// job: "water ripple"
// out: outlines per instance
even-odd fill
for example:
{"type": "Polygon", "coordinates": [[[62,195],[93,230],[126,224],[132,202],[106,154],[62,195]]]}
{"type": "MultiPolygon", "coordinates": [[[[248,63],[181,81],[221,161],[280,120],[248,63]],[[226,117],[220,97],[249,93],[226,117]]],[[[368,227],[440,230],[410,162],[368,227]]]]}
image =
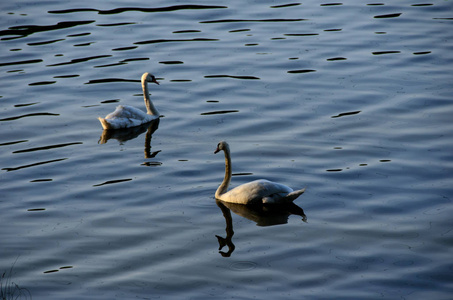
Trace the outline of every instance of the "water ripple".
{"type": "Polygon", "coordinates": [[[93,185],[93,187],[97,187],[110,184],[120,183],[129,181],[133,180],[130,178],[126,178],[128,179],[124,179],[114,180],[106,181],[100,184],[93,185]]]}
{"type": "Polygon", "coordinates": [[[28,44],[26,45],[33,46],[37,46],[50,44],[55,43],[60,41],[64,41],[66,39],[54,39],[56,40],[52,40],[41,42],[26,43],[28,44]]]}
{"type": "Polygon", "coordinates": [[[394,54],[401,53],[401,51],[376,51],[371,53],[374,55],[379,55],[390,54],[394,54]]]}
{"type": "Polygon", "coordinates": [[[110,57],[113,55],[96,55],[98,56],[84,57],[86,58],[72,59],[71,61],[67,62],[59,63],[48,65],[47,65],[48,67],[59,66],[74,64],[88,61],[102,58],[110,57]]]}
{"type": "Polygon", "coordinates": [[[59,116],[59,114],[49,113],[31,113],[29,114],[28,114],[12,117],[0,119],[0,121],[11,121],[27,117],[38,116],[59,116]]]}
{"type": "Polygon", "coordinates": [[[171,32],[177,34],[182,33],[199,33],[202,31],[198,30],[180,30],[176,31],[171,32]]]}
{"type": "Polygon", "coordinates": [[[84,144],[81,142],[72,142],[74,143],[69,143],[52,145],[40,147],[26,149],[14,151],[13,153],[17,153],[32,152],[36,151],[47,150],[57,148],[65,147],[73,145],[84,144]]]}
{"type": "Polygon", "coordinates": [[[234,30],[230,30],[229,32],[231,33],[242,32],[246,32],[251,30],[249,29],[238,29],[234,30]]]}
{"type": "Polygon", "coordinates": [[[251,76],[242,76],[224,75],[207,75],[203,77],[206,78],[229,78],[238,79],[253,80],[257,80],[261,79],[259,77],[251,76]]]}
{"type": "Polygon", "coordinates": [[[119,62],[124,63],[135,61],[142,61],[149,60],[149,58],[148,57],[145,57],[141,58],[131,58],[125,59],[119,62]]]}
{"type": "Polygon", "coordinates": [[[204,5],[176,5],[172,6],[155,8],[126,7],[108,10],[103,10],[88,8],[76,9],[56,10],[50,11],[47,13],[56,14],[63,14],[79,12],[98,12],[98,14],[102,14],[106,15],[111,14],[117,14],[125,12],[131,12],[135,11],[148,13],[151,12],[168,12],[180,10],[190,10],[213,9],[218,9],[227,8],[226,6],[204,5]]]}
{"type": "Polygon", "coordinates": [[[200,115],[209,115],[222,114],[235,113],[240,111],[238,110],[221,110],[219,111],[214,111],[201,113],[200,115]]]}
{"type": "Polygon", "coordinates": [[[107,78],[103,79],[99,79],[89,80],[90,81],[84,84],[92,84],[103,83],[120,82],[140,82],[137,80],[130,79],[114,78],[107,78]]]}
{"type": "Polygon", "coordinates": [[[56,81],[43,81],[39,82],[36,82],[27,84],[30,86],[46,85],[48,85],[56,83],[56,81]]]}
{"type": "Polygon", "coordinates": [[[102,24],[98,24],[95,26],[104,27],[112,27],[117,26],[132,25],[137,23],[133,22],[124,22],[122,23],[116,23],[102,24]]]}
{"type": "Polygon", "coordinates": [[[161,61],[158,63],[165,64],[183,64],[183,62],[181,61],[161,61]]]}
{"type": "Polygon", "coordinates": [[[121,51],[132,50],[138,48],[138,46],[127,46],[129,47],[125,47],[115,48],[111,50],[113,51],[121,51]]]}
{"type": "Polygon", "coordinates": [[[219,41],[219,39],[205,38],[196,38],[192,39],[159,39],[143,41],[136,42],[133,44],[140,45],[150,44],[161,43],[182,42],[195,42],[214,41],[219,41]]]}
{"type": "Polygon", "coordinates": [[[10,142],[0,143],[0,146],[7,146],[21,143],[28,142],[28,140],[18,140],[20,141],[16,141],[10,142]]]}
{"type": "Polygon", "coordinates": [[[342,3],[326,3],[324,4],[320,4],[320,6],[340,6],[344,4],[342,3]]]}
{"type": "Polygon", "coordinates": [[[33,59],[31,60],[17,61],[5,63],[0,63],[0,67],[12,65],[25,64],[39,63],[43,61],[42,59],[33,59]]]}
{"type": "Polygon", "coordinates": [[[22,169],[36,166],[46,164],[62,161],[67,159],[69,158],[60,158],[62,159],[57,159],[45,161],[35,163],[21,166],[12,168],[2,168],[2,170],[4,170],[8,172],[10,171],[14,171],[22,169]]]}
{"type": "Polygon", "coordinates": [[[336,61],[347,60],[347,58],[343,57],[335,57],[326,59],[328,61],[336,61]]]}
{"type": "Polygon", "coordinates": [[[230,265],[230,269],[236,271],[247,271],[255,269],[257,266],[258,265],[254,262],[250,261],[237,261],[239,262],[235,262],[230,265]]]}
{"type": "Polygon", "coordinates": [[[43,179],[38,179],[32,180],[29,182],[49,182],[53,181],[53,179],[47,178],[43,179]]]}
{"type": "Polygon", "coordinates": [[[394,13],[392,14],[379,15],[373,17],[375,18],[393,18],[398,17],[403,13],[394,13]]]}
{"type": "Polygon", "coordinates": [[[78,77],[81,75],[74,74],[72,75],[61,75],[55,76],[52,78],[73,78],[78,77]]]}
{"type": "Polygon", "coordinates": [[[337,118],[345,116],[354,115],[359,113],[362,111],[351,111],[353,112],[349,112],[341,113],[337,115],[330,117],[333,118],[337,118]]]}
{"type": "Polygon", "coordinates": [[[301,5],[303,3],[288,3],[290,4],[286,4],[280,5],[270,6],[270,8],[283,8],[295,6],[301,5]]]}
{"type": "Polygon", "coordinates": [[[301,73],[305,73],[316,72],[316,70],[310,69],[303,69],[299,70],[293,70],[287,71],[287,73],[294,74],[301,73]]]}
{"type": "Polygon", "coordinates": [[[21,38],[37,33],[47,31],[63,29],[77,26],[89,24],[95,22],[94,20],[89,20],[85,21],[70,21],[60,22],[54,25],[29,25],[15,26],[11,27],[7,30],[0,31],[0,36],[11,36],[13,37],[1,38],[1,40],[9,40],[14,39],[21,38]]]}
{"type": "Polygon", "coordinates": [[[200,21],[200,23],[228,23],[247,22],[292,22],[305,21],[309,19],[222,19],[220,20],[214,20],[204,21],[200,21]]]}
{"type": "Polygon", "coordinates": [[[298,34],[284,34],[284,36],[316,36],[320,34],[317,33],[302,33],[298,34]]]}
{"type": "MultiPolygon", "coordinates": [[[[15,104],[14,107],[23,107],[35,105],[41,103],[39,102],[33,102],[31,103],[25,103],[19,104],[15,104]]],[[[55,76],[54,78],[56,78],[55,76]]]]}
{"type": "Polygon", "coordinates": [[[92,34],[89,32],[84,32],[86,33],[71,34],[66,36],[69,37],[74,37],[87,36],[92,34]]]}

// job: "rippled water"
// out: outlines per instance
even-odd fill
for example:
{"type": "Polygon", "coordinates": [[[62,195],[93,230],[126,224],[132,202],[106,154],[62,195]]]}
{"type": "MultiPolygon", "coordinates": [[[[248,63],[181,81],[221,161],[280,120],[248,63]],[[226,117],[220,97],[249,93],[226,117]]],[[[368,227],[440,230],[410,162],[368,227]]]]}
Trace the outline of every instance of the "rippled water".
{"type": "Polygon", "coordinates": [[[452,1],[380,3],[356,1],[338,3],[261,1],[193,2],[174,1],[44,2],[13,1],[1,4],[0,53],[0,193],[0,251],[1,295],[11,299],[124,299],[253,299],[257,298],[300,299],[449,299],[453,291],[452,236],[453,123],[452,82],[452,1]],[[294,207],[272,210],[223,204],[214,200],[214,193],[223,178],[224,157],[212,153],[218,141],[227,139],[232,149],[234,185],[263,177],[297,188],[307,188],[294,207]],[[144,108],[139,80],[142,72],[152,72],[162,84],[150,86],[152,100],[164,117],[148,126],[114,133],[103,132],[97,117],[111,112],[119,103],[144,108]]]}

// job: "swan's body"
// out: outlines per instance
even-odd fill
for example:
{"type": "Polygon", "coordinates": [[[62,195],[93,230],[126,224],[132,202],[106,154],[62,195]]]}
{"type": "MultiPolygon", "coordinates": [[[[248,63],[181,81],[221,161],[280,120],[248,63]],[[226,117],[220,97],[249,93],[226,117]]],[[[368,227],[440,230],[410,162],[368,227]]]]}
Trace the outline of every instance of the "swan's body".
{"type": "Polygon", "coordinates": [[[243,184],[229,191],[228,192],[228,187],[231,180],[232,171],[231,168],[231,161],[229,145],[225,141],[221,141],[218,145],[214,153],[217,153],[223,149],[225,156],[225,176],[223,181],[215,193],[215,198],[226,202],[242,204],[280,204],[291,203],[305,191],[305,188],[300,190],[295,191],[291,188],[285,185],[262,179],[243,184]]]}
{"type": "Polygon", "coordinates": [[[102,125],[103,129],[112,129],[129,128],[141,125],[150,122],[155,119],[159,118],[159,113],[151,101],[149,97],[148,82],[159,84],[153,75],[149,73],[144,73],[141,78],[141,82],[144,96],[144,100],[147,111],[146,113],[139,109],[131,106],[125,105],[119,105],[114,112],[110,113],[104,118],[98,118],[102,125]]]}

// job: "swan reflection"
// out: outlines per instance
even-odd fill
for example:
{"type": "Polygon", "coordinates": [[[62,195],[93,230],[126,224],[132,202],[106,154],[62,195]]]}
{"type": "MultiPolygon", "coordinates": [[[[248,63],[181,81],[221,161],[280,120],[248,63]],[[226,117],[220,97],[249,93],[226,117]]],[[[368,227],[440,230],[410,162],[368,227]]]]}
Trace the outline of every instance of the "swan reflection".
{"type": "Polygon", "coordinates": [[[99,144],[103,144],[107,143],[111,139],[116,139],[121,145],[125,142],[136,138],[146,131],[145,141],[144,158],[152,158],[156,156],[160,151],[151,152],[151,144],[152,134],[157,130],[159,125],[160,119],[156,119],[149,123],[140,125],[135,127],[122,129],[112,130],[103,130],[102,134],[98,142],[99,144]]]}
{"type": "Polygon", "coordinates": [[[290,215],[296,215],[301,216],[303,222],[307,222],[307,218],[302,208],[293,203],[285,205],[274,205],[270,206],[266,205],[252,205],[254,206],[225,202],[220,200],[216,200],[216,204],[218,205],[222,212],[226,222],[226,238],[216,235],[219,245],[219,253],[225,257],[229,257],[235,249],[235,246],[232,240],[233,235],[234,235],[231,211],[238,215],[254,222],[259,226],[270,226],[286,224],[290,215]],[[228,251],[226,252],[221,249],[226,246],[228,247],[228,251]]]}

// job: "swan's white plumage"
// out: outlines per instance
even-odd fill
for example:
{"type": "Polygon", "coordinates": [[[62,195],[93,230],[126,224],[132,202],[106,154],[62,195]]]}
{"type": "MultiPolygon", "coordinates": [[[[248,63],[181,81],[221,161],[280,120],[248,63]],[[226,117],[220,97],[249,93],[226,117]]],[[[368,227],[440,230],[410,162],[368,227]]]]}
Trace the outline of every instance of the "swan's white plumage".
{"type": "Polygon", "coordinates": [[[215,154],[216,153],[223,150],[225,154],[225,176],[223,181],[217,190],[215,196],[218,199],[226,202],[242,204],[281,204],[290,203],[303,193],[304,193],[305,189],[297,190],[295,191],[291,188],[285,185],[262,179],[243,184],[229,191],[228,188],[231,178],[231,161],[229,145],[224,140],[218,144],[215,154]]]}
{"type": "Polygon", "coordinates": [[[276,204],[281,203],[288,203],[295,199],[286,199],[287,195],[295,191],[291,188],[285,185],[273,182],[264,179],[260,179],[247,183],[243,184],[237,187],[232,189],[226,193],[220,195],[220,200],[233,203],[249,204],[254,203],[276,204]]]}
{"type": "MultiPolygon", "coordinates": [[[[108,114],[105,118],[109,128],[103,128],[106,129],[113,129],[128,128],[142,125],[142,124],[150,122],[160,117],[155,115],[150,115],[139,109],[132,106],[124,105],[119,105],[114,112],[108,114]]],[[[102,124],[104,125],[102,118],[99,118],[102,124]]]]}
{"type": "Polygon", "coordinates": [[[141,80],[143,90],[145,105],[147,109],[146,113],[140,109],[127,105],[119,105],[114,112],[110,113],[104,118],[98,118],[100,121],[104,129],[114,129],[129,128],[139,126],[143,124],[148,123],[160,117],[157,110],[154,106],[149,97],[148,85],[147,84],[149,81],[158,84],[153,74],[147,73],[143,73],[141,80]]]}

